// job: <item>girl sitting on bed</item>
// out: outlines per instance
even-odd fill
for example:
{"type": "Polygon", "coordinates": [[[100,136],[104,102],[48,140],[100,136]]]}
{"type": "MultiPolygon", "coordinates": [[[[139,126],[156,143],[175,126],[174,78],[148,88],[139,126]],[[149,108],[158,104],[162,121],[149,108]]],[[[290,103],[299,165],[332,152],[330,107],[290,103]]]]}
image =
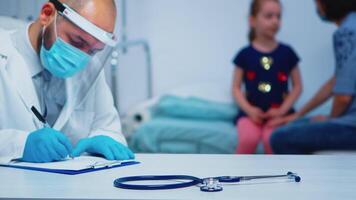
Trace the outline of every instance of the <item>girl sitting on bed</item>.
{"type": "Polygon", "coordinates": [[[264,152],[268,154],[273,154],[269,141],[271,133],[279,124],[280,119],[284,116],[293,112],[292,106],[300,95],[302,88],[301,77],[298,65],[299,59],[297,55],[291,47],[276,40],[276,35],[279,30],[281,22],[281,3],[277,0],[253,0],[250,11],[249,22],[251,30],[249,36],[250,44],[239,52],[234,61],[235,67],[233,86],[233,95],[240,108],[240,111],[237,117],[237,123],[238,141],[236,153],[241,154],[248,154],[255,153],[257,146],[261,140],[264,146],[264,152]],[[289,79],[291,79],[292,87],[290,91],[288,87],[289,79]],[[242,83],[245,87],[245,91],[242,90],[242,83]]]}

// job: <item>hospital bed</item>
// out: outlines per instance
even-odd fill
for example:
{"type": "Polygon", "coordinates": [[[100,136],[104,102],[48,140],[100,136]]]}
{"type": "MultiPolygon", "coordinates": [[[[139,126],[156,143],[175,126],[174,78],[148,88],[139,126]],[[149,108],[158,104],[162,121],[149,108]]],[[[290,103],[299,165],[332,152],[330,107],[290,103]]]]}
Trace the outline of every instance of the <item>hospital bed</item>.
{"type": "MultiPolygon", "coordinates": [[[[234,102],[231,95],[230,87],[220,83],[199,83],[194,85],[182,87],[171,91],[165,94],[145,102],[132,109],[122,120],[124,132],[128,139],[130,147],[136,152],[163,153],[219,153],[230,154],[235,152],[237,137],[236,129],[234,121],[238,111],[238,107],[234,102]]],[[[257,151],[261,154],[261,148],[257,151]]]]}
{"type": "MultiPolygon", "coordinates": [[[[155,98],[146,101],[130,110],[126,116],[122,119],[123,130],[127,137],[131,148],[136,152],[155,153],[207,153],[226,154],[235,153],[236,145],[238,138],[237,132],[234,121],[239,108],[234,102],[230,90],[230,86],[222,83],[200,83],[190,86],[182,87],[155,98]]],[[[317,152],[317,154],[355,154],[355,152],[326,151],[328,152],[317,152]]],[[[329,112],[330,107],[326,107],[317,111],[325,114],[329,112]]],[[[263,153],[263,147],[261,143],[255,152],[259,154],[263,153]]]]}

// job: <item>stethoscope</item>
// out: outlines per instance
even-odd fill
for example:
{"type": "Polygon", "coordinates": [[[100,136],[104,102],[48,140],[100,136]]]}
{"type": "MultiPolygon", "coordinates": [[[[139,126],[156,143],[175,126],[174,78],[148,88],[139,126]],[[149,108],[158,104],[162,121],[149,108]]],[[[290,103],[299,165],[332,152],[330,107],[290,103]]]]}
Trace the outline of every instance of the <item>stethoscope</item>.
{"type": "Polygon", "coordinates": [[[160,190],[175,189],[193,186],[197,186],[201,188],[199,189],[204,192],[218,192],[223,190],[222,183],[236,183],[244,181],[248,181],[258,179],[283,178],[297,182],[301,182],[301,177],[296,174],[297,173],[289,172],[287,174],[281,175],[275,175],[253,176],[225,176],[202,178],[202,179],[194,176],[182,175],[162,175],[132,176],[119,178],[114,181],[114,186],[118,188],[124,189],[139,190],[160,190]],[[151,185],[137,184],[130,184],[127,182],[146,181],[168,181],[166,180],[179,181],[179,182],[168,184],[155,184],[151,185]]]}

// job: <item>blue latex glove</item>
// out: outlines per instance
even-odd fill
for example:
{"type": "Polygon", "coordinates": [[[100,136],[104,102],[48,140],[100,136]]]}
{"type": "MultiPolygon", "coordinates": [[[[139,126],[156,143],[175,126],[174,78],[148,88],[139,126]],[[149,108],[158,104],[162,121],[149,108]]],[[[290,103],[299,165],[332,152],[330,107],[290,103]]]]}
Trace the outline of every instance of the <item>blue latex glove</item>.
{"type": "Polygon", "coordinates": [[[116,141],[110,137],[102,135],[101,135],[90,138],[87,138],[81,139],[73,150],[72,154],[70,155],[73,157],[78,157],[84,152],[96,154],[99,154],[105,157],[106,159],[111,160],[123,160],[134,159],[134,155],[132,151],[125,146],[120,143],[116,141]]]}
{"type": "Polygon", "coordinates": [[[60,132],[50,128],[44,128],[30,133],[26,141],[25,148],[23,154],[22,160],[26,162],[31,162],[40,163],[56,161],[64,159],[71,153],[72,149],[71,143],[65,135],[60,132]]]}

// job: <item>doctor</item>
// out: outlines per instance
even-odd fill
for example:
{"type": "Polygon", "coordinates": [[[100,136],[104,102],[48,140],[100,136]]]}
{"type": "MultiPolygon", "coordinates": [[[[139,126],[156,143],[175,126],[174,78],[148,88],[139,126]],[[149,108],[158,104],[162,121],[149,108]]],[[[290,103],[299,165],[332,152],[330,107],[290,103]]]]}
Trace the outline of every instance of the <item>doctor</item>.
{"type": "Polygon", "coordinates": [[[50,162],[63,159],[69,156],[75,157],[85,152],[102,156],[110,160],[117,159],[131,159],[135,156],[126,146],[126,142],[121,132],[121,127],[118,114],[113,104],[112,95],[107,84],[106,84],[102,66],[94,56],[107,45],[114,46],[115,42],[113,34],[116,16],[116,8],[114,0],[51,0],[43,5],[38,19],[23,29],[15,32],[0,31],[0,161],[5,162],[19,158],[28,162],[50,162]],[[36,107],[46,119],[52,128],[45,128],[30,110],[32,106],[36,107]]]}

